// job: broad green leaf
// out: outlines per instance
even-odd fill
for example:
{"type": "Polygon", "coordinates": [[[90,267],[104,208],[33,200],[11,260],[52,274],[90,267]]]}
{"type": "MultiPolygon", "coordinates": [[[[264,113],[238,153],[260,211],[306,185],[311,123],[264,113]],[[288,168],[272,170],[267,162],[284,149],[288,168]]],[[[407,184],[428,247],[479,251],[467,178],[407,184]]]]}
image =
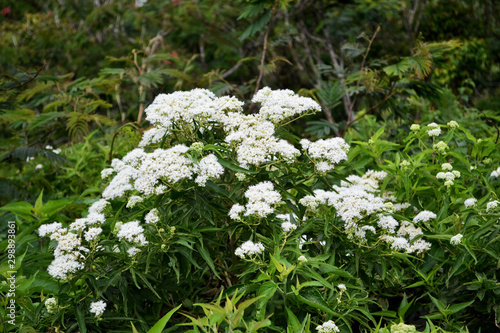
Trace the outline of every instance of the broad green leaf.
{"type": "Polygon", "coordinates": [[[266,314],[265,309],[266,305],[268,302],[274,295],[278,287],[278,285],[272,281],[268,281],[264,283],[263,283],[259,289],[258,293],[258,297],[259,296],[263,297],[259,299],[257,303],[257,307],[258,311],[257,320],[261,320],[264,319],[266,314]]]}
{"type": "Polygon", "coordinates": [[[0,207],[0,210],[11,212],[15,214],[22,215],[29,215],[31,214],[33,210],[33,206],[26,202],[16,202],[14,203],[10,203],[2,207],[0,207]]]}
{"type": "Polygon", "coordinates": [[[45,203],[41,209],[40,212],[49,216],[50,216],[58,212],[74,201],[73,199],[63,199],[59,200],[51,200],[45,203]]]}

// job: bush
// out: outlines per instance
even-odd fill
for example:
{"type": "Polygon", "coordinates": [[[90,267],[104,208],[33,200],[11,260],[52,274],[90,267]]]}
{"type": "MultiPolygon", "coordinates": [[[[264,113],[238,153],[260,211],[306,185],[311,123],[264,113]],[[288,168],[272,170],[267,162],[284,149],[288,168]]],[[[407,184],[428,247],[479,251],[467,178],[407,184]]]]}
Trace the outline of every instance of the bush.
{"type": "MultiPolygon", "coordinates": [[[[218,97],[203,89],[158,96],[146,110],[147,119],[153,124],[137,147],[102,171],[103,178],[112,177],[99,200],[94,200],[85,216],[74,220],[57,213],[70,202],[43,204],[41,196],[33,207],[25,203],[10,204],[1,209],[16,214],[25,241],[17,249],[28,249],[23,266],[18,268],[20,283],[27,283],[27,302],[22,302],[24,322],[39,330],[54,330],[104,332],[147,331],[162,315],[182,304],[169,331],[212,332],[253,331],[309,332],[311,324],[321,332],[381,331],[392,323],[391,332],[410,327],[425,331],[446,330],[494,330],[500,288],[496,282],[496,270],[500,249],[498,244],[499,192],[499,148],[495,137],[477,138],[453,120],[445,124],[412,125],[409,133],[400,130],[389,142],[383,126],[367,142],[337,138],[308,141],[287,131],[287,124],[320,110],[319,105],[290,91],[263,88],[254,96],[253,103],[261,104],[260,113],[244,115],[242,102],[233,97],[218,97]],[[42,256],[30,244],[36,236],[28,234],[40,225],[42,256]],[[48,260],[48,249],[55,249],[53,261],[48,260]],[[28,279],[37,267],[39,272],[28,279]]],[[[347,137],[357,137],[352,128],[347,137]]]]}

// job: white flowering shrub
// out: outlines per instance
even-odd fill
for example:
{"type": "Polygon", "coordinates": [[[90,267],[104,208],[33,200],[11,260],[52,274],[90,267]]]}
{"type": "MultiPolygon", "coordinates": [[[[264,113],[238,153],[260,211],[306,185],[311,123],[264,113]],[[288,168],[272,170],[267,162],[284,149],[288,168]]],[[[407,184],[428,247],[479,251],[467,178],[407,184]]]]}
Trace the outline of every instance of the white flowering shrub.
{"type": "MultiPolygon", "coordinates": [[[[498,242],[500,207],[498,199],[500,182],[495,174],[499,164],[499,149],[493,138],[476,139],[470,132],[455,122],[447,125],[434,123],[404,129],[392,142],[387,141],[384,127],[366,141],[353,129],[344,138],[299,138],[287,131],[289,123],[319,111],[321,107],[314,100],[296,95],[292,91],[263,88],[252,101],[261,107],[258,113],[248,114],[243,111],[244,103],[233,97],[219,97],[203,89],[159,95],[145,111],[151,126],[144,134],[138,147],[112,162],[101,174],[105,182],[100,199],[93,201],[82,218],[48,221],[37,229],[43,243],[51,247],[53,255],[46,268],[54,283],[61,286],[47,305],[53,322],[68,320],[53,308],[72,312],[77,324],[98,332],[107,332],[117,325],[133,325],[146,331],[166,312],[181,304],[185,315],[199,328],[211,321],[221,330],[248,327],[273,327],[279,331],[296,331],[303,326],[319,332],[348,332],[373,330],[381,320],[389,324],[398,315],[394,310],[410,296],[414,305],[400,308],[451,328],[473,323],[477,316],[492,317],[500,289],[496,283],[495,269],[500,253],[498,242]],[[233,321],[227,319],[243,311],[247,312],[233,321]],[[226,300],[225,311],[221,310],[222,294],[226,300]],[[234,304],[243,297],[247,298],[238,307],[234,304]],[[77,310],[65,310],[67,305],[77,310]]],[[[185,316],[176,315],[175,324],[187,323],[185,316]]]]}

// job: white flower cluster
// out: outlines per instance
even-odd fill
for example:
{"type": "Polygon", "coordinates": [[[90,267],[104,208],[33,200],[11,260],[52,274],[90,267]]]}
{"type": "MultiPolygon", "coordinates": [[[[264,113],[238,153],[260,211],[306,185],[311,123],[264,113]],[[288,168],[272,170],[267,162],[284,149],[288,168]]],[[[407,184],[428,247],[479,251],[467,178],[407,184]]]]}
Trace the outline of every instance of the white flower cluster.
{"type": "Polygon", "coordinates": [[[460,234],[458,234],[454,236],[450,239],[450,243],[453,245],[456,245],[460,244],[463,237],[463,235],[459,233],[460,234]]]}
{"type": "Polygon", "coordinates": [[[52,297],[51,298],[47,298],[45,301],[45,305],[48,313],[51,314],[55,312],[58,308],[58,303],[56,298],[52,297]]]}
{"type": "Polygon", "coordinates": [[[119,240],[126,240],[131,243],[141,246],[147,245],[148,243],[143,233],[145,229],[139,225],[139,221],[133,221],[122,224],[117,236],[119,240]]]}
{"type": "Polygon", "coordinates": [[[493,200],[495,201],[491,201],[487,203],[486,210],[488,213],[491,210],[493,210],[497,208],[500,203],[498,200],[493,200]]]}
{"type": "Polygon", "coordinates": [[[159,213],[158,209],[154,208],[152,210],[145,215],[145,222],[148,224],[154,224],[158,222],[159,220],[159,213]]]}
{"type": "MultiPolygon", "coordinates": [[[[436,176],[436,178],[441,180],[445,180],[444,185],[446,186],[450,186],[454,184],[455,179],[460,177],[461,173],[460,172],[456,170],[449,171],[445,172],[439,172],[436,176]]],[[[443,168],[444,170],[452,170],[447,168],[449,164],[450,168],[451,166],[449,163],[445,163],[443,168]],[[447,169],[444,169],[446,167],[447,169]]]]}
{"type": "Polygon", "coordinates": [[[62,150],[59,148],[55,149],[51,146],[50,145],[46,145],[45,149],[49,150],[53,150],[51,151],[56,154],[60,154],[62,150]]]}
{"type": "Polygon", "coordinates": [[[255,255],[260,254],[264,251],[264,247],[262,243],[254,243],[250,240],[245,242],[239,247],[235,250],[235,255],[243,259],[249,257],[251,257],[255,255]]]}
{"type": "Polygon", "coordinates": [[[446,154],[446,153],[449,148],[449,146],[443,141],[439,141],[439,142],[433,145],[433,149],[442,154],[446,154]]]}
{"type": "Polygon", "coordinates": [[[199,165],[199,171],[198,176],[195,180],[196,183],[201,186],[204,187],[208,179],[216,179],[220,177],[224,173],[224,169],[222,165],[218,162],[217,158],[214,154],[210,154],[200,160],[199,165]]]}
{"type": "Polygon", "coordinates": [[[256,215],[260,217],[265,217],[274,212],[273,206],[281,200],[281,196],[278,192],[274,190],[274,186],[269,180],[249,187],[245,193],[245,197],[248,199],[248,203],[244,206],[237,204],[233,205],[229,213],[229,215],[232,219],[237,220],[241,219],[240,214],[244,212],[244,216],[256,215]]]}
{"type": "Polygon", "coordinates": [[[291,222],[290,215],[288,214],[280,214],[276,215],[277,218],[285,221],[286,222],[282,222],[281,226],[284,232],[287,233],[297,229],[297,225],[291,222]]]}
{"type": "Polygon", "coordinates": [[[418,132],[420,129],[420,125],[418,124],[413,124],[410,126],[410,130],[413,131],[418,132]]]}
{"type": "Polygon", "coordinates": [[[258,114],[249,115],[237,114],[233,114],[230,116],[226,117],[223,124],[224,129],[227,134],[225,141],[230,144],[235,146],[238,161],[241,167],[248,168],[250,164],[257,166],[269,162],[275,158],[279,158],[292,163],[300,153],[295,147],[286,141],[275,137],[275,127],[273,123],[265,119],[258,114]]]}
{"type": "Polygon", "coordinates": [[[497,168],[497,169],[491,172],[490,177],[495,178],[496,178],[500,177],[500,167],[497,168]]]}
{"type": "Polygon", "coordinates": [[[321,325],[317,326],[316,329],[318,332],[319,333],[336,333],[340,332],[340,330],[334,322],[335,321],[330,320],[326,322],[325,322],[321,325]]]}
{"type": "Polygon", "coordinates": [[[165,128],[159,127],[154,127],[144,132],[142,139],[139,144],[139,147],[143,148],[148,146],[152,144],[158,144],[168,132],[169,131],[165,128]]]}
{"type": "Polygon", "coordinates": [[[292,117],[310,110],[316,112],[321,111],[320,105],[310,98],[302,97],[294,94],[294,92],[290,90],[276,90],[272,91],[270,88],[266,87],[257,92],[251,102],[261,104],[260,114],[266,119],[274,123],[278,123],[286,118],[292,117]]]}
{"type": "Polygon", "coordinates": [[[54,222],[54,223],[42,225],[39,227],[38,232],[40,237],[44,237],[47,235],[49,235],[56,232],[57,231],[62,228],[62,224],[58,222],[54,222]]]}
{"type": "Polygon", "coordinates": [[[428,211],[425,210],[421,212],[413,218],[413,221],[415,224],[419,222],[427,222],[431,219],[435,219],[437,216],[435,213],[428,211]]]}
{"type": "Polygon", "coordinates": [[[431,123],[426,126],[431,128],[426,131],[428,135],[432,137],[433,136],[438,136],[441,134],[441,130],[438,124],[434,123],[431,123]]]}
{"type": "MultiPolygon", "coordinates": [[[[187,92],[180,91],[169,94],[161,94],[156,97],[151,105],[145,109],[146,119],[156,127],[166,131],[171,130],[174,125],[194,126],[194,122],[204,124],[214,120],[218,120],[223,113],[218,106],[215,95],[210,91],[206,89],[194,89],[187,92]]],[[[159,137],[161,134],[156,133],[148,135],[148,138],[159,137]]],[[[149,143],[144,142],[140,144],[144,146],[149,143]]]]}
{"type": "Polygon", "coordinates": [[[50,239],[58,242],[57,246],[54,252],[55,257],[49,266],[47,270],[50,275],[55,278],[65,280],[72,274],[84,268],[84,264],[85,254],[90,251],[88,247],[93,247],[97,244],[99,237],[102,232],[101,226],[105,221],[105,216],[103,213],[109,202],[103,199],[94,202],[89,209],[87,217],[78,219],[71,223],[68,228],[63,228],[61,223],[55,222],[51,224],[41,226],[38,231],[41,237],[50,236],[50,239]],[[87,247],[85,246],[84,242],[88,242],[87,247]]]}
{"type": "Polygon", "coordinates": [[[475,206],[475,205],[477,201],[477,199],[473,198],[469,198],[464,201],[464,204],[467,209],[468,208],[475,206]]]}
{"type": "Polygon", "coordinates": [[[128,208],[132,208],[136,206],[139,203],[143,202],[143,197],[139,196],[131,196],[128,200],[126,207],[128,208]]]}
{"type": "Polygon", "coordinates": [[[385,216],[381,216],[377,222],[378,226],[384,230],[390,233],[394,233],[396,228],[400,225],[399,224],[395,218],[389,215],[383,215],[385,216]]]}
{"type": "Polygon", "coordinates": [[[106,307],[106,303],[104,301],[100,300],[101,301],[93,302],[90,305],[90,313],[92,313],[97,317],[101,316],[104,312],[106,307]]]}
{"type": "MultiPolygon", "coordinates": [[[[392,216],[386,213],[407,209],[410,205],[406,203],[394,205],[391,201],[395,200],[393,195],[385,193],[381,197],[378,183],[388,175],[384,172],[378,172],[371,170],[361,177],[354,175],[347,177],[346,181],[341,182],[341,186],[333,186],[334,191],[314,190],[314,196],[307,196],[301,199],[299,203],[314,211],[320,204],[334,207],[339,218],[345,222],[344,228],[349,235],[363,242],[367,242],[366,235],[368,231],[377,235],[377,229],[371,225],[360,225],[359,223],[372,214],[379,214],[376,224],[380,230],[379,239],[390,244],[392,249],[409,253],[415,253],[419,254],[429,249],[431,244],[421,239],[413,239],[423,234],[422,230],[407,221],[399,222],[392,216]]],[[[420,215],[416,220],[427,218],[423,215],[420,215]]]]}
{"type": "Polygon", "coordinates": [[[322,139],[312,142],[306,139],[302,139],[300,142],[303,148],[314,161],[318,171],[325,173],[334,169],[334,166],[343,160],[347,160],[348,156],[347,156],[350,146],[346,143],[344,139],[336,137],[324,140],[322,139]]]}

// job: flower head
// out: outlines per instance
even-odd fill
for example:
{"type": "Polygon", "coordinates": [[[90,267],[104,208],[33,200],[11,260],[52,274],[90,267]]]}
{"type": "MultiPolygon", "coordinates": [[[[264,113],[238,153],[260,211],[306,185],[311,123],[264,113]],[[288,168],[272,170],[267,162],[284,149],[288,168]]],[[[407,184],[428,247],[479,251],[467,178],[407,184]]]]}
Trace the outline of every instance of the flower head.
{"type": "Polygon", "coordinates": [[[235,255],[243,259],[247,257],[250,257],[261,253],[264,251],[264,247],[261,242],[257,243],[253,243],[251,240],[245,242],[239,247],[235,250],[235,255]]]}
{"type": "Polygon", "coordinates": [[[100,317],[104,312],[106,307],[106,303],[104,301],[100,300],[101,301],[93,302],[90,305],[90,312],[93,313],[96,317],[100,317]]]}
{"type": "Polygon", "coordinates": [[[422,222],[426,222],[430,220],[430,219],[434,219],[438,216],[434,213],[429,211],[423,211],[418,214],[418,215],[414,217],[413,222],[415,223],[422,222]]]}
{"type": "Polygon", "coordinates": [[[457,245],[461,243],[461,239],[463,238],[463,235],[459,233],[460,234],[458,234],[454,236],[450,239],[450,243],[454,245],[457,245]]]}
{"type": "Polygon", "coordinates": [[[438,124],[434,123],[430,123],[430,124],[426,125],[431,128],[426,131],[429,136],[439,136],[441,134],[441,130],[438,124]]]}
{"type": "Polygon", "coordinates": [[[473,198],[468,198],[470,199],[466,199],[464,202],[465,207],[467,208],[475,206],[475,205],[477,201],[477,199],[473,198]]]}
{"type": "Polygon", "coordinates": [[[340,330],[332,320],[330,320],[318,326],[317,325],[316,329],[318,332],[319,333],[336,333],[340,332],[340,330]]]}

